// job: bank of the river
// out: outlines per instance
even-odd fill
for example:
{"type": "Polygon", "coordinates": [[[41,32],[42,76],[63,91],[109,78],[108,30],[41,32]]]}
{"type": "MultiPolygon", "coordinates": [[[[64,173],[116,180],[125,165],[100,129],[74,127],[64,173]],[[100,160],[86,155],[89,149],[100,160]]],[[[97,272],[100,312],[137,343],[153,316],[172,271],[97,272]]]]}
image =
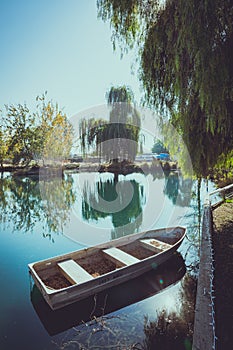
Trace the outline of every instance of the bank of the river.
{"type": "Polygon", "coordinates": [[[232,348],[233,338],[233,300],[232,296],[233,284],[233,202],[229,203],[224,203],[213,211],[213,239],[214,261],[214,278],[215,310],[216,332],[217,339],[216,344],[217,350],[226,350],[232,348]]]}
{"type": "Polygon", "coordinates": [[[30,166],[23,166],[5,165],[0,168],[0,172],[11,172],[15,175],[23,176],[26,175],[38,175],[42,171],[59,171],[67,170],[77,172],[106,172],[110,172],[116,174],[121,174],[125,175],[133,173],[151,173],[164,171],[165,172],[173,171],[178,169],[176,162],[161,161],[153,162],[132,163],[125,161],[115,163],[103,163],[101,164],[92,162],[90,163],[86,162],[78,163],[66,163],[55,166],[40,166],[36,165],[30,166]]]}

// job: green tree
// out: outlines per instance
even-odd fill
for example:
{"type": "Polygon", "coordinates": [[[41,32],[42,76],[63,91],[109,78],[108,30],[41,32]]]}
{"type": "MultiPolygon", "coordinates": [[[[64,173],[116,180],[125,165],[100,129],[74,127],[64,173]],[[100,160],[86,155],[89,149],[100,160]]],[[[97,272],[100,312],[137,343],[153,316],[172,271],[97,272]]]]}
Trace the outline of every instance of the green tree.
{"type": "Polygon", "coordinates": [[[97,119],[93,118],[87,119],[85,117],[80,120],[79,127],[79,137],[81,145],[81,150],[83,154],[85,157],[87,153],[91,151],[95,154],[101,157],[101,139],[102,131],[105,127],[106,123],[108,123],[106,120],[102,119],[97,119]]]}
{"type": "Polygon", "coordinates": [[[212,0],[200,1],[172,0],[163,2],[147,0],[143,1],[131,0],[97,0],[98,10],[98,16],[105,21],[109,20],[113,31],[113,40],[114,48],[118,40],[123,51],[136,47],[138,51],[139,73],[145,92],[145,100],[149,105],[157,108],[162,113],[164,121],[170,119],[174,126],[181,134],[191,156],[194,170],[197,175],[206,175],[222,154],[227,155],[233,148],[233,70],[232,54],[233,48],[233,2],[226,0],[212,0]]]}
{"type": "Polygon", "coordinates": [[[140,116],[133,102],[134,97],[131,88],[124,86],[120,87],[111,87],[107,95],[107,102],[111,109],[109,122],[102,131],[102,136],[101,138],[103,143],[102,152],[107,161],[115,161],[127,159],[132,162],[135,158],[137,153],[140,129],[140,116]]]}
{"type": "Polygon", "coordinates": [[[32,159],[37,160],[41,159],[46,160],[64,160],[70,153],[73,140],[73,128],[65,113],[58,108],[58,104],[46,100],[46,93],[40,97],[37,97],[38,104],[37,104],[35,113],[30,111],[26,104],[20,105],[22,104],[5,106],[4,125],[0,131],[0,162],[2,162],[7,155],[13,162],[13,164],[17,164],[21,161],[26,165],[28,165],[32,159]]]}
{"type": "Polygon", "coordinates": [[[33,159],[34,153],[38,151],[37,131],[35,114],[31,114],[26,104],[23,105],[19,104],[15,106],[13,105],[6,106],[6,112],[4,121],[6,134],[8,138],[8,145],[7,149],[8,155],[12,160],[13,164],[17,164],[21,161],[27,164],[33,159]]]}
{"type": "Polygon", "coordinates": [[[215,176],[216,176],[221,179],[221,178],[225,178],[226,181],[230,181],[228,182],[230,183],[233,176],[233,150],[226,156],[222,155],[219,159],[219,161],[214,168],[214,170],[215,176]]]}
{"type": "Polygon", "coordinates": [[[57,161],[61,161],[68,158],[71,150],[74,137],[73,127],[69,121],[66,114],[61,110],[59,108],[58,104],[53,102],[52,100],[46,101],[46,94],[36,97],[39,102],[37,106],[37,114],[38,126],[36,130],[38,139],[40,146],[38,156],[40,158],[45,162],[57,161]]]}
{"type": "Polygon", "coordinates": [[[8,147],[7,143],[7,139],[3,128],[1,124],[0,126],[0,167],[3,168],[4,160],[6,160],[8,147]]]}
{"type": "Polygon", "coordinates": [[[79,131],[82,151],[84,155],[91,150],[96,152],[99,156],[104,157],[106,161],[112,161],[110,162],[126,159],[130,161],[134,160],[137,152],[140,130],[140,116],[133,102],[133,94],[131,88],[124,86],[119,87],[111,87],[106,95],[108,104],[111,108],[109,119],[109,121],[101,119],[89,118],[91,119],[81,119],[79,126],[79,131]]]}

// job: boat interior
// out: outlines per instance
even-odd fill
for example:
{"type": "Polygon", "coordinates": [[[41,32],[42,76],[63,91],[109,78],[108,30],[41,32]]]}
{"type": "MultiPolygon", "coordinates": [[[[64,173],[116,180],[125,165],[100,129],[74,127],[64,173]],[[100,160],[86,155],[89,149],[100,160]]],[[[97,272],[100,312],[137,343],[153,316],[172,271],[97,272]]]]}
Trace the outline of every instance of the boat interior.
{"type": "Polygon", "coordinates": [[[177,241],[177,237],[171,241],[171,239],[161,236],[162,237],[150,238],[144,238],[132,241],[116,246],[110,246],[105,248],[91,247],[59,257],[33,264],[33,267],[39,277],[47,287],[57,290],[63,288],[76,284],[80,284],[88,281],[117,269],[137,263],[145,259],[160,253],[171,248],[173,244],[177,241]]]}

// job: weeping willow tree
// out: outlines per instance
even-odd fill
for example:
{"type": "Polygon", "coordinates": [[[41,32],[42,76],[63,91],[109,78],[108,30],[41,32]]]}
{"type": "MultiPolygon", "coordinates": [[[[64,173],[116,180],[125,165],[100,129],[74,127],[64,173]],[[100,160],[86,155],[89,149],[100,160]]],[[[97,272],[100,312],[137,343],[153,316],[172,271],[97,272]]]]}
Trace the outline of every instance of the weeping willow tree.
{"type": "Polygon", "coordinates": [[[82,151],[84,155],[90,150],[107,161],[116,162],[124,160],[133,161],[135,158],[137,152],[140,132],[140,116],[133,103],[133,94],[131,88],[124,86],[119,87],[111,87],[106,95],[108,104],[111,110],[110,111],[109,121],[94,118],[88,119],[83,118],[80,122],[79,127],[79,131],[82,151]]]}
{"type": "Polygon", "coordinates": [[[87,119],[85,117],[80,120],[79,127],[79,133],[80,137],[81,149],[83,156],[85,156],[91,151],[96,155],[100,156],[101,158],[101,145],[102,133],[106,126],[107,121],[102,119],[97,119],[93,118],[87,119]]]}
{"type": "Polygon", "coordinates": [[[203,1],[171,0],[164,1],[136,0],[97,0],[98,16],[105,21],[109,21],[112,29],[112,38],[114,49],[118,41],[123,52],[135,48],[138,52],[139,76],[145,90],[145,102],[159,111],[165,121],[171,121],[173,125],[181,134],[191,156],[194,170],[197,175],[208,176],[209,169],[217,163],[219,158],[226,157],[233,148],[233,61],[232,57],[233,47],[233,2],[229,0],[207,0],[203,1]]]}
{"type": "Polygon", "coordinates": [[[109,122],[104,129],[102,135],[102,151],[106,160],[111,161],[125,160],[133,161],[136,155],[138,146],[140,127],[140,116],[133,103],[133,95],[132,91],[129,87],[123,86],[121,87],[111,87],[107,94],[107,102],[111,109],[109,122]]]}

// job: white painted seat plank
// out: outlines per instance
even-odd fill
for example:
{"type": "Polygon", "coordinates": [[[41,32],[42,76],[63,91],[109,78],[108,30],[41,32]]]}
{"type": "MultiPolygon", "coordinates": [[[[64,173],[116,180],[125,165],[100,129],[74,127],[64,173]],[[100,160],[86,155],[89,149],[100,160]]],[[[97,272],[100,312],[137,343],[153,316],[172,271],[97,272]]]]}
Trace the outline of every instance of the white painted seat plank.
{"type": "Polygon", "coordinates": [[[140,240],[141,244],[142,242],[144,246],[149,248],[156,249],[163,251],[168,249],[172,247],[173,246],[169,244],[153,238],[154,239],[144,239],[140,240]]]}
{"type": "Polygon", "coordinates": [[[58,263],[58,265],[67,279],[72,283],[79,284],[90,280],[93,279],[93,276],[92,276],[84,269],[73,260],[71,259],[69,260],[68,260],[58,263]]]}
{"type": "Polygon", "coordinates": [[[113,248],[110,248],[103,250],[104,253],[116,260],[128,266],[129,265],[139,262],[140,260],[133,256],[115,247],[111,247],[113,248]]]}

